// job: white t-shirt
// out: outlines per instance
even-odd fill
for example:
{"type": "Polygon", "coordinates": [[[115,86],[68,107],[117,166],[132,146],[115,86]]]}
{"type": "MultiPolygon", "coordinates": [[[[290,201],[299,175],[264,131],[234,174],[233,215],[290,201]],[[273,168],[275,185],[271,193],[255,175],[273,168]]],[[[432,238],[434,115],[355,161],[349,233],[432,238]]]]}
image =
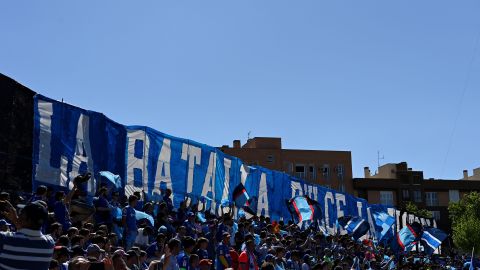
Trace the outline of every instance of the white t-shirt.
{"type": "Polygon", "coordinates": [[[139,228],[138,231],[138,233],[135,240],[135,244],[141,246],[148,246],[149,244],[149,242],[148,235],[144,235],[143,232],[144,228],[139,228]]]}

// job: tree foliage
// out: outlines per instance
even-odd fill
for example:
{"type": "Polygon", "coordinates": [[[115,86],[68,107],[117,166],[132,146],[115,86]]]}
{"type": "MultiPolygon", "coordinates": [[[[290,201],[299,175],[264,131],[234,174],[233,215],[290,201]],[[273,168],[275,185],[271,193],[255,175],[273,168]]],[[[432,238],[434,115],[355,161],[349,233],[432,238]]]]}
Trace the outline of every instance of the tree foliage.
{"type": "Polygon", "coordinates": [[[418,217],[423,218],[432,218],[432,216],[431,212],[425,209],[419,209],[417,205],[412,202],[408,201],[405,205],[405,211],[406,211],[413,214],[418,217]]]}
{"type": "Polygon", "coordinates": [[[450,202],[448,209],[450,218],[452,222],[453,240],[455,245],[464,252],[471,252],[472,248],[475,247],[475,253],[480,255],[480,194],[476,192],[467,193],[459,202],[450,202]]]}

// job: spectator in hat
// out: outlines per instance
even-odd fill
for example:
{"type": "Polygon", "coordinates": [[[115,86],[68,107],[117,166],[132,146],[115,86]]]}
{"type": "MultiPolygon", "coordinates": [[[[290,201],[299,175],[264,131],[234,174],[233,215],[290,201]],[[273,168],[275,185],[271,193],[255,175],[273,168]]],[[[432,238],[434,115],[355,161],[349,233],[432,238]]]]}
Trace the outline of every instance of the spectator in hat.
{"type": "Polygon", "coordinates": [[[223,270],[232,266],[232,260],[231,260],[229,244],[230,242],[230,235],[228,232],[224,232],[222,236],[222,242],[218,245],[217,250],[217,258],[216,269],[219,270],[223,270]]]}
{"type": "Polygon", "coordinates": [[[95,244],[92,244],[88,246],[86,251],[87,255],[87,258],[91,258],[97,260],[95,261],[100,261],[102,254],[106,253],[105,252],[105,250],[101,249],[99,245],[95,244]]]}
{"type": "Polygon", "coordinates": [[[49,268],[53,253],[53,248],[55,243],[52,237],[48,235],[44,235],[41,231],[42,226],[48,218],[48,213],[46,207],[41,203],[37,201],[28,203],[21,211],[19,216],[15,209],[7,200],[3,202],[6,208],[2,214],[12,222],[18,230],[17,232],[0,232],[0,265],[3,265],[3,268],[45,270],[49,268]]]}
{"type": "Polygon", "coordinates": [[[129,250],[126,254],[126,264],[129,269],[134,270],[139,270],[139,266],[138,268],[139,262],[139,255],[136,251],[132,250],[129,250]]]}
{"type": "Polygon", "coordinates": [[[5,220],[6,219],[1,219],[0,222],[0,232],[6,232],[10,231],[10,226],[12,225],[5,220]]]}

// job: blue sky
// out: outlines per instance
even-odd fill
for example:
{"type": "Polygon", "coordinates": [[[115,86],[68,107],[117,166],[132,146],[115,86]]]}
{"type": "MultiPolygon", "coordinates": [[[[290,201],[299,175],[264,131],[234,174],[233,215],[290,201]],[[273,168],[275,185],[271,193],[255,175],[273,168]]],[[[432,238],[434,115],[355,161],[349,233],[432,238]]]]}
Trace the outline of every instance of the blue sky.
{"type": "Polygon", "coordinates": [[[381,163],[407,161],[413,169],[424,170],[426,177],[459,179],[463,170],[480,166],[479,148],[480,52],[475,44],[480,34],[480,1],[329,1],[309,0],[299,1],[271,0],[213,1],[192,1],[3,1],[0,5],[0,71],[42,94],[88,109],[100,111],[120,123],[147,125],[167,133],[216,146],[230,144],[233,139],[246,140],[248,131],[253,136],[281,136],[284,148],[343,150],[352,150],[353,174],[362,177],[364,166],[377,167],[377,149],[386,157],[381,163]]]}

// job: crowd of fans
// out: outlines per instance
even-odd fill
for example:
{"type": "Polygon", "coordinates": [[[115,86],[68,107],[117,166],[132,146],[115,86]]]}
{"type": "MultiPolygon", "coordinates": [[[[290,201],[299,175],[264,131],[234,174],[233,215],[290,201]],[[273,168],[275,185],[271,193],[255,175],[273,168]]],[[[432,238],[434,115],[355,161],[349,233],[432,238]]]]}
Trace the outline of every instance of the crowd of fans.
{"type": "Polygon", "coordinates": [[[102,184],[91,206],[86,200],[79,181],[75,181],[73,189],[67,194],[40,185],[30,198],[11,198],[9,193],[3,192],[0,196],[1,219],[0,224],[0,269],[101,270],[181,270],[259,270],[385,269],[468,269],[467,258],[458,255],[442,256],[438,255],[430,256],[413,252],[406,255],[397,256],[387,247],[374,244],[371,240],[355,241],[347,235],[327,235],[314,226],[302,229],[292,222],[275,221],[263,216],[242,217],[234,218],[230,208],[225,208],[221,215],[214,215],[204,209],[204,205],[190,204],[185,199],[176,210],[172,202],[170,190],[164,189],[155,202],[145,200],[145,195],[137,192],[127,198],[102,184]],[[86,215],[74,214],[71,210],[74,203],[86,206],[86,215]],[[144,212],[154,217],[154,225],[147,219],[137,220],[136,211],[144,212]],[[94,211],[89,212],[88,207],[92,207],[94,211]]]}

